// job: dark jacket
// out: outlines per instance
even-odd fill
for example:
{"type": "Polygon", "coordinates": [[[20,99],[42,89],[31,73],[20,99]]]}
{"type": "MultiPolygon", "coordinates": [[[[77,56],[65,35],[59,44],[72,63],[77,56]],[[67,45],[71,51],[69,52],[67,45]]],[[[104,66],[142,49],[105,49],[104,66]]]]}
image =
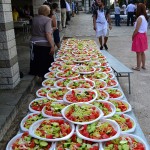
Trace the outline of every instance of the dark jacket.
{"type": "Polygon", "coordinates": [[[60,4],[61,8],[66,8],[66,1],[64,0],[60,0],[60,4]]]}

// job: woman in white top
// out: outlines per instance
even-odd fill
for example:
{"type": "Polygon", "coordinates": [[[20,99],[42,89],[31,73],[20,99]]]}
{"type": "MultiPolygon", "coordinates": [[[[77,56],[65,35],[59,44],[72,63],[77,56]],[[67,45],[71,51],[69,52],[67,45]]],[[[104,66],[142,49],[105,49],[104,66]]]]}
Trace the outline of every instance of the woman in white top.
{"type": "Polygon", "coordinates": [[[147,20],[148,22],[148,17],[147,17],[145,5],[141,3],[140,2],[137,6],[136,17],[137,18],[135,24],[135,29],[132,36],[132,51],[136,52],[137,60],[137,66],[131,69],[138,71],[140,71],[141,67],[142,69],[146,69],[145,66],[145,55],[144,50],[145,52],[148,48],[148,46],[147,33],[146,35],[147,31],[148,24],[147,20]]]}

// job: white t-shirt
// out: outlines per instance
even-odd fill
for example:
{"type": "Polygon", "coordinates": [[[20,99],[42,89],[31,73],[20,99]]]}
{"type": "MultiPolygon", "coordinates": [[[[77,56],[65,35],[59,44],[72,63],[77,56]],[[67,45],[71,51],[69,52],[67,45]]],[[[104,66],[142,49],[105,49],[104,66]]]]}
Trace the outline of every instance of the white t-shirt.
{"type": "MultiPolygon", "coordinates": [[[[147,32],[148,24],[147,20],[146,20],[144,15],[140,15],[137,19],[138,20],[139,17],[143,19],[142,20],[140,28],[139,28],[138,32],[143,33],[147,32]]],[[[137,22],[137,20],[134,25],[135,28],[137,23],[137,22]]]]}

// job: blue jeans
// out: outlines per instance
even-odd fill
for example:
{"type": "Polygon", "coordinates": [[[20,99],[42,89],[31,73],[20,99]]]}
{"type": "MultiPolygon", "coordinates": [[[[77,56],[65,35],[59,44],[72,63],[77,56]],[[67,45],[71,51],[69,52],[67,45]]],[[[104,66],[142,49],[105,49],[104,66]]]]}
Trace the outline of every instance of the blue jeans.
{"type": "Polygon", "coordinates": [[[115,24],[116,26],[120,26],[120,14],[115,14],[115,24]]]}

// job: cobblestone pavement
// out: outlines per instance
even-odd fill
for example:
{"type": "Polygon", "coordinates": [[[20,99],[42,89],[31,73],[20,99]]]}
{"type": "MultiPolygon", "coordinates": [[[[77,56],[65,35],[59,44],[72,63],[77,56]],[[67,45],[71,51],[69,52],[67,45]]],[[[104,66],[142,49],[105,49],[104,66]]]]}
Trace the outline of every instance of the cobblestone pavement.
{"type": "MultiPolygon", "coordinates": [[[[146,137],[149,143],[150,143],[150,130],[149,126],[150,122],[150,102],[149,104],[150,98],[150,51],[150,47],[149,49],[146,53],[146,70],[141,70],[140,72],[136,71],[131,75],[131,94],[128,93],[128,83],[127,78],[124,78],[120,79],[120,84],[128,100],[132,106],[133,110],[146,137]]],[[[122,27],[117,27],[113,26],[112,30],[110,32],[108,43],[109,52],[128,67],[131,68],[136,65],[136,57],[135,53],[131,52],[131,43],[132,39],[131,39],[134,28],[130,26],[128,27],[124,25],[120,26],[122,27]]],[[[65,36],[68,37],[78,37],[83,38],[85,38],[83,37],[95,39],[98,44],[98,40],[95,37],[95,33],[93,29],[93,24],[91,14],[87,14],[81,13],[80,14],[74,17],[70,22],[70,26],[67,27],[65,31],[65,36]]],[[[148,34],[149,44],[150,42],[150,29],[148,29],[148,34]]]]}
{"type": "MultiPolygon", "coordinates": [[[[149,127],[150,121],[150,106],[149,102],[150,90],[149,84],[150,86],[150,67],[149,69],[150,63],[150,51],[147,51],[146,54],[147,58],[146,63],[147,70],[142,70],[139,72],[134,71],[134,72],[131,76],[131,94],[128,94],[128,83],[127,78],[124,78],[120,79],[120,84],[128,100],[132,106],[134,112],[145,135],[148,140],[149,144],[150,142],[150,131],[149,127]]],[[[130,52],[131,44],[131,36],[133,32],[133,27],[128,27],[124,25],[120,27],[117,27],[113,26],[113,28],[110,32],[110,36],[108,42],[109,52],[123,63],[130,68],[136,64],[136,60],[135,53],[130,52]]],[[[95,37],[95,33],[93,29],[92,20],[91,14],[87,14],[80,12],[79,15],[74,16],[76,17],[71,18],[70,24],[67,28],[62,31],[65,35],[65,37],[72,37],[87,38],[94,39],[98,44],[98,40],[95,37]]],[[[10,129],[7,133],[3,140],[0,144],[0,149],[5,149],[4,147],[11,137],[12,137],[17,133],[19,129],[19,125],[21,120],[27,113],[28,106],[29,102],[35,98],[35,94],[36,90],[41,87],[37,84],[34,89],[28,94],[24,97],[25,101],[20,108],[19,114],[17,116],[10,129]]],[[[24,57],[29,57],[29,52],[27,47],[28,39],[24,40],[23,38],[22,40],[22,44],[25,40],[26,41],[25,45],[21,44],[22,45],[17,47],[19,47],[19,54],[20,68],[24,73],[24,75],[27,75],[29,70],[29,61],[28,63],[24,61],[24,57]],[[22,49],[26,49],[24,53],[21,52],[22,49]]],[[[149,40],[150,38],[150,31],[148,31],[149,40]]]]}

